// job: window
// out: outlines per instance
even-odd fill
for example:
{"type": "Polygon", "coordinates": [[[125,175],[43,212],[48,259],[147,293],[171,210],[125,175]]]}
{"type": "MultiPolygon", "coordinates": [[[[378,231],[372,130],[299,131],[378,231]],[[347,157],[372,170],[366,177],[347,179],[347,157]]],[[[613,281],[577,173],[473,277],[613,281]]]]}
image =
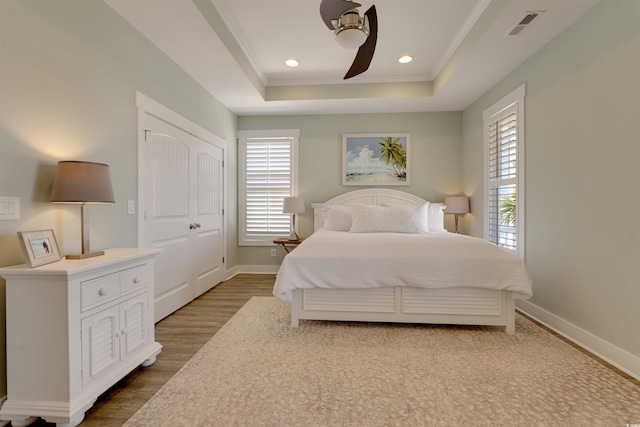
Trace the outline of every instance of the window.
{"type": "Polygon", "coordinates": [[[297,146],[300,130],[269,130],[267,131],[239,131],[239,224],[239,245],[250,246],[272,246],[274,238],[289,236],[291,215],[282,213],[283,198],[297,195],[297,146]]]}
{"type": "Polygon", "coordinates": [[[484,112],[485,168],[486,209],[485,216],[485,238],[491,242],[506,249],[523,258],[524,253],[524,104],[525,86],[523,85],[484,112]]]}

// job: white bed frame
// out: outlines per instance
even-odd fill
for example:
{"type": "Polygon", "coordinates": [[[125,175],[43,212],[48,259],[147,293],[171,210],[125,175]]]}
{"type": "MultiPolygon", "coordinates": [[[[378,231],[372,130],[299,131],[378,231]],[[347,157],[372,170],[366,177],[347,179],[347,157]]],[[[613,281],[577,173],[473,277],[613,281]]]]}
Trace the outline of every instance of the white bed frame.
{"type": "MultiPolygon", "coordinates": [[[[515,334],[515,305],[510,292],[469,288],[439,289],[430,289],[407,287],[391,287],[385,288],[351,289],[294,289],[291,307],[291,325],[298,328],[300,320],[356,321],[470,325],[483,325],[504,326],[507,334],[515,334]]],[[[328,212],[327,205],[343,205],[348,206],[355,203],[370,204],[408,205],[412,206],[424,204],[425,200],[411,194],[391,189],[367,189],[348,192],[322,203],[312,204],[314,211],[314,231],[322,227],[328,212]]]]}

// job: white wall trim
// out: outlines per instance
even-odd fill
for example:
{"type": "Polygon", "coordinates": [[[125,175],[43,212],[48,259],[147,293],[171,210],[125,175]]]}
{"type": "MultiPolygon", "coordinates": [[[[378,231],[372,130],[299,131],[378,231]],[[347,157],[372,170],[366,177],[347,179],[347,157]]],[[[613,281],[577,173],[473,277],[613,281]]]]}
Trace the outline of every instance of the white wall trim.
{"type": "Polygon", "coordinates": [[[280,266],[278,265],[240,265],[236,267],[239,274],[277,274],[280,266]]]}
{"type": "Polygon", "coordinates": [[[135,96],[135,104],[137,108],[171,124],[190,134],[207,142],[226,150],[226,141],[204,128],[140,92],[136,91],[135,96]]]}
{"type": "Polygon", "coordinates": [[[640,357],[634,355],[575,325],[527,301],[520,300],[515,302],[517,308],[527,315],[600,358],[633,377],[640,380],[640,357]]]}
{"type": "Polygon", "coordinates": [[[229,280],[239,274],[272,274],[276,275],[279,269],[280,265],[239,265],[226,270],[226,279],[224,280],[229,280]]]}

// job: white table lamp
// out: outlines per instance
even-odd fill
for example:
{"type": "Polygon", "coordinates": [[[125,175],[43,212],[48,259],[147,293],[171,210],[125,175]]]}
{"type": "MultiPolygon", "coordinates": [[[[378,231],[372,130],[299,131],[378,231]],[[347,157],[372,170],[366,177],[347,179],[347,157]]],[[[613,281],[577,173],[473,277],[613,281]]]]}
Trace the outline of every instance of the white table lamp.
{"type": "Polygon", "coordinates": [[[299,240],[296,230],[296,214],[305,213],[305,205],[303,197],[285,197],[283,201],[283,213],[287,213],[292,214],[292,226],[290,231],[289,240],[299,240]]]}
{"type": "Polygon", "coordinates": [[[455,214],[455,233],[459,233],[458,230],[458,216],[462,214],[463,215],[470,212],[469,205],[469,198],[466,196],[450,196],[445,198],[445,208],[444,213],[449,214],[455,214]]]}

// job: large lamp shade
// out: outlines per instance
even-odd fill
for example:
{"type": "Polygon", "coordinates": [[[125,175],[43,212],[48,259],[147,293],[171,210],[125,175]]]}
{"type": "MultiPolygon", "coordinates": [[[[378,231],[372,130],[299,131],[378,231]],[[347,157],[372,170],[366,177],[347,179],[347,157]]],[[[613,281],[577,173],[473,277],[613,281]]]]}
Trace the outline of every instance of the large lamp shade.
{"type": "Polygon", "coordinates": [[[105,254],[104,251],[91,252],[89,238],[89,217],[85,208],[85,204],[104,204],[115,203],[108,165],[99,163],[80,161],[60,161],[56,169],[50,201],[56,203],[81,204],[81,224],[82,253],[75,255],[66,255],[70,259],[81,259],[105,254]]]}
{"type": "Polygon", "coordinates": [[[115,203],[115,200],[110,177],[109,166],[105,164],[80,161],[59,161],[56,169],[50,201],[61,203],[80,203],[84,204],[95,203],[115,203]]]}

